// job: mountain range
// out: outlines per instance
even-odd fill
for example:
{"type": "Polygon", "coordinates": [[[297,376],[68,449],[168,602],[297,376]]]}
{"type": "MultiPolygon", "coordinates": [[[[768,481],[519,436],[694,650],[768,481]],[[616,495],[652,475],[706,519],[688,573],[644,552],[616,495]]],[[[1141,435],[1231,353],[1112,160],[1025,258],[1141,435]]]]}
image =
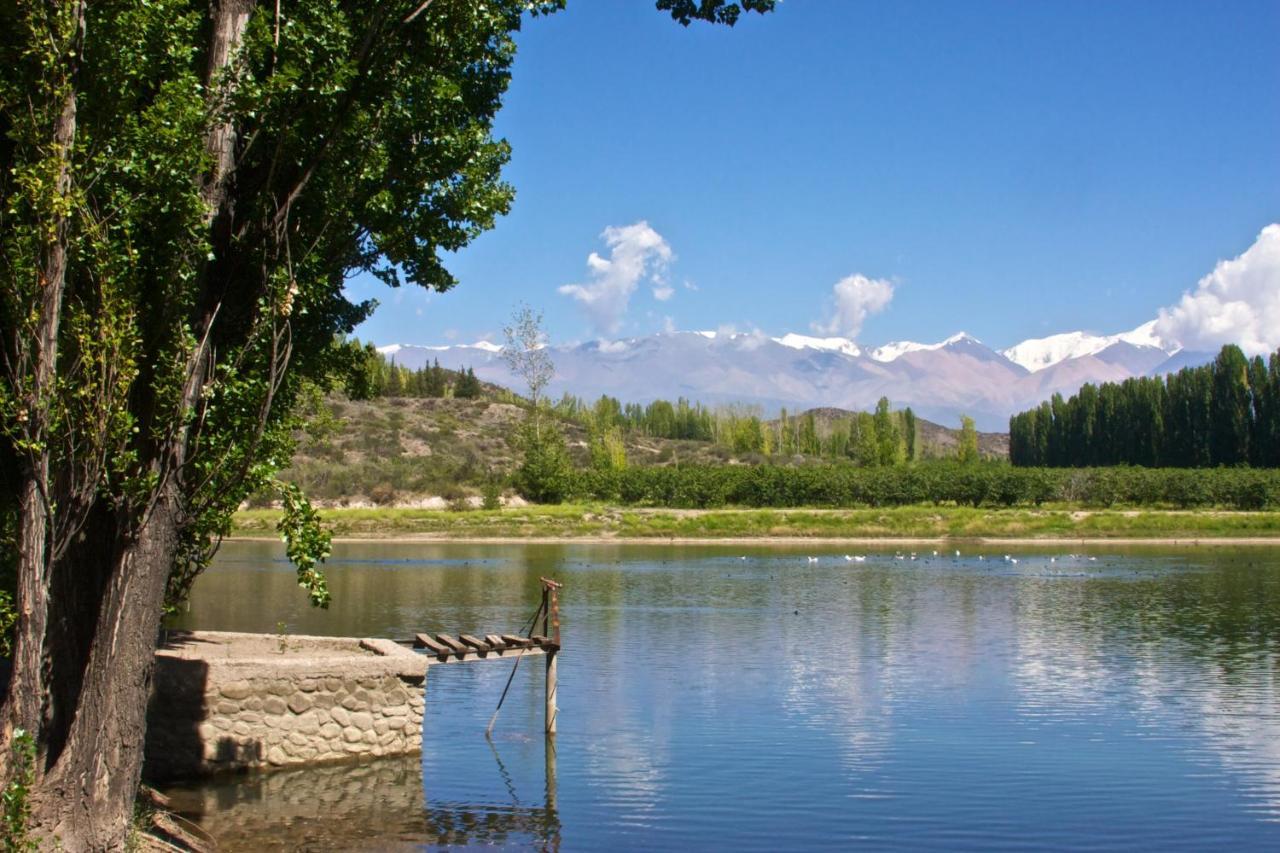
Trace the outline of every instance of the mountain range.
{"type": "MultiPolygon", "coordinates": [[[[591,400],[605,393],[629,403],[682,397],[707,404],[742,403],[760,406],[764,414],[815,407],[869,410],[881,396],[890,398],[895,408],[908,406],[927,419],[954,426],[962,413],[973,417],[982,431],[1007,430],[1009,416],[1050,398],[1054,393],[1073,394],[1084,383],[1118,382],[1130,377],[1158,375],[1212,360],[1213,353],[1190,352],[1159,338],[1150,322],[1123,334],[1104,336],[1075,332],[1028,340],[998,352],[963,332],[931,345],[905,341],[866,350],[847,338],[703,331],[667,332],[616,341],[599,340],[549,348],[557,371],[545,393],[554,398],[566,392],[591,400]]],[[[523,391],[522,383],[504,364],[498,344],[480,343],[448,346],[388,345],[378,349],[401,366],[416,369],[437,360],[446,368],[472,367],[480,379],[523,391]]]]}

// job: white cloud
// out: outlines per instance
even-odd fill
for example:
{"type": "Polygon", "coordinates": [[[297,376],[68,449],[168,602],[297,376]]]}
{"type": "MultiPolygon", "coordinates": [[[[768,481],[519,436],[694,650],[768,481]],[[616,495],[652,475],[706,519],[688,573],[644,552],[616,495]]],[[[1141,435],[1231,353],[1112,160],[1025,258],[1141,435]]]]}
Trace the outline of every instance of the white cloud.
{"type": "Polygon", "coordinates": [[[669,284],[656,284],[652,291],[653,297],[659,301],[668,301],[674,294],[674,289],[669,284]]]}
{"type": "Polygon", "coordinates": [[[810,325],[814,331],[827,335],[843,335],[851,339],[856,338],[868,316],[878,313],[886,308],[892,299],[895,285],[885,279],[872,279],[858,273],[842,279],[833,286],[833,297],[832,314],[826,322],[815,322],[810,325]]]}
{"type": "Polygon", "coordinates": [[[663,331],[669,334],[676,332],[676,324],[673,318],[669,315],[665,315],[663,318],[663,331]]]}
{"type": "Polygon", "coordinates": [[[739,337],[737,341],[739,347],[744,350],[749,351],[753,351],[770,342],[772,339],[757,328],[754,328],[739,337]]]}
{"type": "Polygon", "coordinates": [[[1200,280],[1195,291],[1185,293],[1177,304],[1160,310],[1155,329],[1160,338],[1177,340],[1187,349],[1195,351],[1212,351],[1227,343],[1237,344],[1250,356],[1280,349],[1280,224],[1273,223],[1263,229],[1252,246],[1236,258],[1219,262],[1213,271],[1200,280]]]}
{"type": "Polygon", "coordinates": [[[665,270],[675,257],[666,240],[644,221],[625,226],[610,226],[600,235],[610,252],[607,259],[592,251],[587,260],[589,281],[581,284],[567,284],[558,288],[558,292],[577,300],[599,333],[612,333],[618,329],[627,310],[631,296],[640,282],[647,279],[655,286],[654,295],[660,299],[659,290],[671,291],[664,278],[665,270]]]}

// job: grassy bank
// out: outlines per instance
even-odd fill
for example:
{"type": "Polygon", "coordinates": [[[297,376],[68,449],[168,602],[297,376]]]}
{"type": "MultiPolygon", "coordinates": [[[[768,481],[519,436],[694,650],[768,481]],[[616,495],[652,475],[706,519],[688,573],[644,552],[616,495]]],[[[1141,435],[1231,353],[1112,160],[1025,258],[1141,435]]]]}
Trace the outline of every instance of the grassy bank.
{"type": "MultiPolygon", "coordinates": [[[[392,508],[323,510],[324,524],[338,537],[366,537],[415,536],[441,538],[626,538],[649,539],[827,538],[1190,539],[1235,538],[1275,538],[1280,545],[1280,511],[1085,510],[1067,506],[1007,509],[921,506],[869,509],[736,509],[690,510],[652,509],[577,504],[512,508],[496,511],[454,511],[392,508]]],[[[233,536],[274,536],[278,512],[260,509],[237,512],[233,536]]]]}

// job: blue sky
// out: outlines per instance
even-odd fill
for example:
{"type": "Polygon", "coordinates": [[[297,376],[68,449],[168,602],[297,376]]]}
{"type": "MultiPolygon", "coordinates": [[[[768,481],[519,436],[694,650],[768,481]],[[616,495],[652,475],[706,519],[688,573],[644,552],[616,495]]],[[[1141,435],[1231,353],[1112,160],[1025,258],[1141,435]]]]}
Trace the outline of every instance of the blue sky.
{"type": "MultiPolygon", "coordinates": [[[[383,303],[357,335],[380,344],[466,342],[494,336],[520,299],[544,311],[548,330],[556,342],[645,334],[667,328],[850,333],[870,345],[901,339],[936,341],[962,329],[995,346],[1071,329],[1116,333],[1152,319],[1226,259],[1242,255],[1280,212],[1280,2],[971,3],[786,0],[773,15],[746,18],[734,29],[675,25],[645,0],[571,0],[565,13],[527,21],[498,130],[515,148],[507,178],[518,189],[514,211],[449,264],[462,283],[444,295],[353,280],[349,291],[383,303]],[[877,297],[837,311],[832,287],[853,275],[889,287],[877,297]]],[[[1258,287],[1280,291],[1270,271],[1258,287]]]]}

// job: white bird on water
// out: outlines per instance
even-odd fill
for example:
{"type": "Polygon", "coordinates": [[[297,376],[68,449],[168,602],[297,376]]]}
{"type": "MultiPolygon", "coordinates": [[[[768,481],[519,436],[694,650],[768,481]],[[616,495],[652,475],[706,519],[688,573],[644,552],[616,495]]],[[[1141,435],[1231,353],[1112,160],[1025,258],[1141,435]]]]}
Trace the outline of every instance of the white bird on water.
{"type": "Polygon", "coordinates": [[[857,555],[853,558],[855,562],[865,562],[866,558],[864,555],[857,555]]]}

